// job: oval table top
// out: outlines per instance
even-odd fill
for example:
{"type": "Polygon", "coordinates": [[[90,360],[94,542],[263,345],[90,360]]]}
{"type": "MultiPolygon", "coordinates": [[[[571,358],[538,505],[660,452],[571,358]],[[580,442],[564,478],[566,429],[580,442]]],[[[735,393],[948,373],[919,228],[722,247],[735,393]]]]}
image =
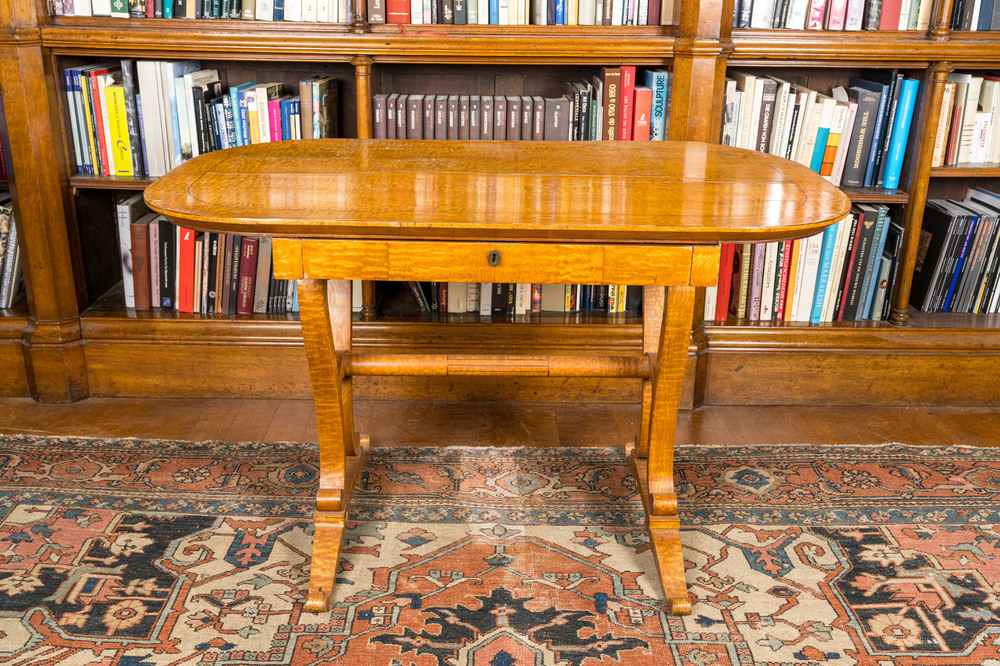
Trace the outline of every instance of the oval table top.
{"type": "Polygon", "coordinates": [[[208,153],[186,162],[154,182],[144,193],[151,209],[182,225],[202,230],[272,236],[370,239],[475,240],[605,243],[683,243],[756,242],[809,236],[848,214],[851,201],[839,189],[803,165],[766,154],[726,146],[688,142],[556,142],[317,139],[259,144],[208,153]]]}

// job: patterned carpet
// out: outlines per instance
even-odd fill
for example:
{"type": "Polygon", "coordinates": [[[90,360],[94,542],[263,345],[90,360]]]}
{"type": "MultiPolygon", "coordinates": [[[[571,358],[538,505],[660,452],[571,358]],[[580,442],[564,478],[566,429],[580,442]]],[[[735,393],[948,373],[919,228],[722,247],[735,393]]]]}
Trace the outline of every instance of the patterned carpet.
{"type": "Polygon", "coordinates": [[[687,576],[695,612],[686,618],[670,618],[661,610],[634,480],[620,450],[374,448],[353,504],[333,609],[325,615],[304,614],[301,608],[308,577],[312,502],[316,479],[312,446],[4,437],[0,438],[0,665],[296,664],[509,666],[712,665],[1000,665],[1000,453],[969,448],[847,447],[686,448],[679,450],[677,472],[687,576]]]}

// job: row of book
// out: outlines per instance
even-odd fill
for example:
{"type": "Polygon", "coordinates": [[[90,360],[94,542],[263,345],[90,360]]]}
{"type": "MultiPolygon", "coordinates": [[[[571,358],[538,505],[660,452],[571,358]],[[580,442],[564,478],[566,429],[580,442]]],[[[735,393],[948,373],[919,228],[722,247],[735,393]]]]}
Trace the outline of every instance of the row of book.
{"type": "Polygon", "coordinates": [[[175,225],[164,217],[148,210],[140,193],[120,197],[116,205],[119,245],[122,263],[125,306],[139,310],[160,309],[189,313],[243,314],[281,314],[298,311],[296,284],[294,280],[274,279],[269,237],[242,237],[238,235],[200,232],[175,225]]]}
{"type": "Polygon", "coordinates": [[[707,289],[704,316],[706,320],[724,321],[730,318],[769,322],[805,322],[813,324],[838,321],[880,320],[888,316],[903,236],[902,227],[889,219],[887,205],[855,204],[849,216],[818,234],[801,240],[737,245],[723,244],[718,286],[707,289]]]}
{"type": "Polygon", "coordinates": [[[732,71],[727,77],[722,143],[781,156],[809,167],[836,185],[898,188],[919,87],[918,81],[905,77],[897,71],[874,71],[850,80],[849,87],[836,86],[829,96],[777,78],[732,71]]]}
{"type": "Polygon", "coordinates": [[[637,72],[635,66],[601,67],[601,73],[586,81],[568,83],[568,93],[559,97],[484,95],[376,94],[373,98],[373,137],[378,138],[419,139],[526,140],[664,140],[669,130],[670,73],[665,70],[649,70],[642,72],[643,84],[636,84],[637,72]]]}
{"type": "Polygon", "coordinates": [[[25,289],[23,275],[21,249],[18,240],[18,229],[15,223],[10,193],[6,191],[0,191],[0,309],[8,308],[23,298],[25,289]]]}
{"type": "Polygon", "coordinates": [[[1000,30],[1000,8],[997,8],[995,0],[955,0],[952,9],[952,13],[949,26],[952,30],[975,31],[995,31],[1000,30]]]}
{"type": "Polygon", "coordinates": [[[215,150],[255,143],[293,139],[336,136],[339,96],[337,79],[318,75],[299,81],[296,91],[286,91],[283,82],[245,82],[224,87],[217,69],[202,69],[199,61],[152,61],[125,59],[64,69],[64,83],[77,173],[107,176],[158,177],[192,157],[215,150]]]}
{"type": "Polygon", "coordinates": [[[367,16],[369,23],[475,25],[583,25],[626,26],[669,25],[678,22],[680,8],[678,0],[367,0],[367,16]]]}
{"type": "Polygon", "coordinates": [[[332,23],[346,23],[352,20],[347,0],[48,0],[48,10],[51,15],[82,16],[103,16],[116,18],[203,19],[281,21],[332,23]]]}
{"type": "Polygon", "coordinates": [[[1000,237],[1000,195],[982,188],[973,188],[968,191],[964,201],[932,199],[926,203],[912,285],[910,304],[926,312],[957,312],[979,314],[1000,312],[1000,252],[997,247],[1000,237]]]}
{"type": "Polygon", "coordinates": [[[951,166],[972,163],[1000,163],[1000,76],[951,72],[944,86],[939,118],[932,155],[932,167],[951,166]]]}
{"type": "Polygon", "coordinates": [[[867,31],[928,30],[932,12],[933,0],[735,0],[733,28],[762,28],[809,29],[839,31],[867,31]]]}
{"type": "Polygon", "coordinates": [[[642,287],[625,285],[579,285],[515,283],[417,282],[410,281],[407,285],[420,312],[451,314],[478,313],[483,316],[502,316],[546,312],[571,313],[585,311],[603,312],[609,314],[640,313],[642,304],[642,287]]]}

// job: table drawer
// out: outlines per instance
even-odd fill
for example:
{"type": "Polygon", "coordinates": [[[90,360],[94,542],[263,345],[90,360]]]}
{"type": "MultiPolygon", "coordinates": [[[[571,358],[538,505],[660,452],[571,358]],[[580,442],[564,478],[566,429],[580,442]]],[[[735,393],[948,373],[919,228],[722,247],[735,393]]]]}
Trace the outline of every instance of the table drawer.
{"type": "Polygon", "coordinates": [[[600,245],[592,244],[456,242],[275,239],[273,245],[275,277],[286,278],[487,282],[510,282],[659,285],[685,285],[706,286],[714,284],[718,274],[719,246],[697,247],[674,245],[600,245]]]}

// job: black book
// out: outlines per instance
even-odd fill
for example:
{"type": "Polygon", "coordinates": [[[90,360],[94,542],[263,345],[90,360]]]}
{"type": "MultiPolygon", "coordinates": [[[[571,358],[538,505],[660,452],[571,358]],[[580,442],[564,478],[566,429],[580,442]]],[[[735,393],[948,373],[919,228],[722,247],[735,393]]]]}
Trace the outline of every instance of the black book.
{"type": "Polygon", "coordinates": [[[868,263],[874,251],[875,231],[877,225],[878,211],[874,207],[864,204],[858,204],[857,208],[862,215],[857,227],[854,240],[855,247],[851,249],[854,258],[851,263],[849,281],[845,286],[843,297],[842,321],[856,321],[859,308],[866,296],[863,292],[864,277],[868,263]]]}
{"type": "Polygon", "coordinates": [[[637,314],[641,312],[643,290],[643,286],[637,286],[629,285],[626,290],[624,312],[637,314]]]}
{"type": "Polygon", "coordinates": [[[437,24],[454,24],[454,0],[437,0],[438,18],[437,24]]]}
{"type": "Polygon", "coordinates": [[[176,255],[176,225],[162,218],[159,222],[159,249],[158,247],[160,270],[160,307],[167,309],[175,309],[176,255]]]}
{"type": "Polygon", "coordinates": [[[173,18],[186,18],[186,5],[189,0],[173,0],[173,12],[172,14],[173,18]]]}
{"type": "MultiPolygon", "coordinates": [[[[232,20],[237,20],[242,18],[243,6],[243,0],[231,0],[230,13],[229,18],[232,20]]],[[[245,0],[248,2],[251,0],[245,0]]]]}
{"type": "Polygon", "coordinates": [[[437,281],[431,281],[429,284],[429,290],[430,298],[429,300],[430,312],[439,312],[439,290],[437,281]]]}
{"type": "Polygon", "coordinates": [[[509,288],[509,283],[493,283],[493,290],[491,302],[492,304],[492,314],[497,315],[504,315],[508,313],[507,307],[509,288]]]}
{"type": "Polygon", "coordinates": [[[229,268],[229,303],[228,314],[236,314],[237,305],[239,300],[239,287],[240,261],[242,245],[242,236],[238,235],[234,235],[230,255],[229,268]]]}
{"type": "Polygon", "coordinates": [[[467,0],[453,0],[453,11],[454,9],[453,20],[455,25],[464,25],[468,24],[467,0]]]}
{"type": "Polygon", "coordinates": [[[206,312],[210,313],[214,312],[216,300],[218,295],[216,291],[217,276],[219,271],[220,241],[220,233],[211,232],[206,236],[209,247],[208,273],[207,280],[208,278],[206,305],[206,312]]]}
{"type": "Polygon", "coordinates": [[[866,70],[863,74],[864,78],[889,87],[883,118],[883,127],[877,145],[873,145],[872,150],[877,150],[874,168],[873,186],[880,187],[883,181],[887,161],[886,157],[891,140],[892,131],[903,77],[898,71],[866,70]]]}
{"type": "Polygon", "coordinates": [[[853,261],[855,240],[856,240],[860,211],[853,205],[850,212],[851,217],[849,223],[849,234],[845,253],[844,264],[841,273],[836,300],[834,301],[836,308],[833,320],[838,321],[842,320],[839,314],[842,310],[842,305],[845,289],[851,278],[851,272],[853,261]]]}
{"type": "Polygon", "coordinates": [[[602,284],[594,285],[592,296],[592,306],[594,310],[606,311],[608,306],[608,285],[602,284]]]}
{"type": "Polygon", "coordinates": [[[894,287],[897,275],[904,231],[900,225],[890,220],[886,234],[886,240],[883,252],[883,257],[887,257],[892,263],[888,281],[886,288],[886,297],[881,314],[881,320],[887,320],[892,310],[894,287]]]}
{"type": "Polygon", "coordinates": [[[869,155],[872,148],[874,132],[881,94],[875,91],[858,86],[852,86],[848,91],[849,98],[857,104],[854,126],[850,136],[849,150],[842,175],[841,186],[859,187],[863,186],[869,155]]]}

